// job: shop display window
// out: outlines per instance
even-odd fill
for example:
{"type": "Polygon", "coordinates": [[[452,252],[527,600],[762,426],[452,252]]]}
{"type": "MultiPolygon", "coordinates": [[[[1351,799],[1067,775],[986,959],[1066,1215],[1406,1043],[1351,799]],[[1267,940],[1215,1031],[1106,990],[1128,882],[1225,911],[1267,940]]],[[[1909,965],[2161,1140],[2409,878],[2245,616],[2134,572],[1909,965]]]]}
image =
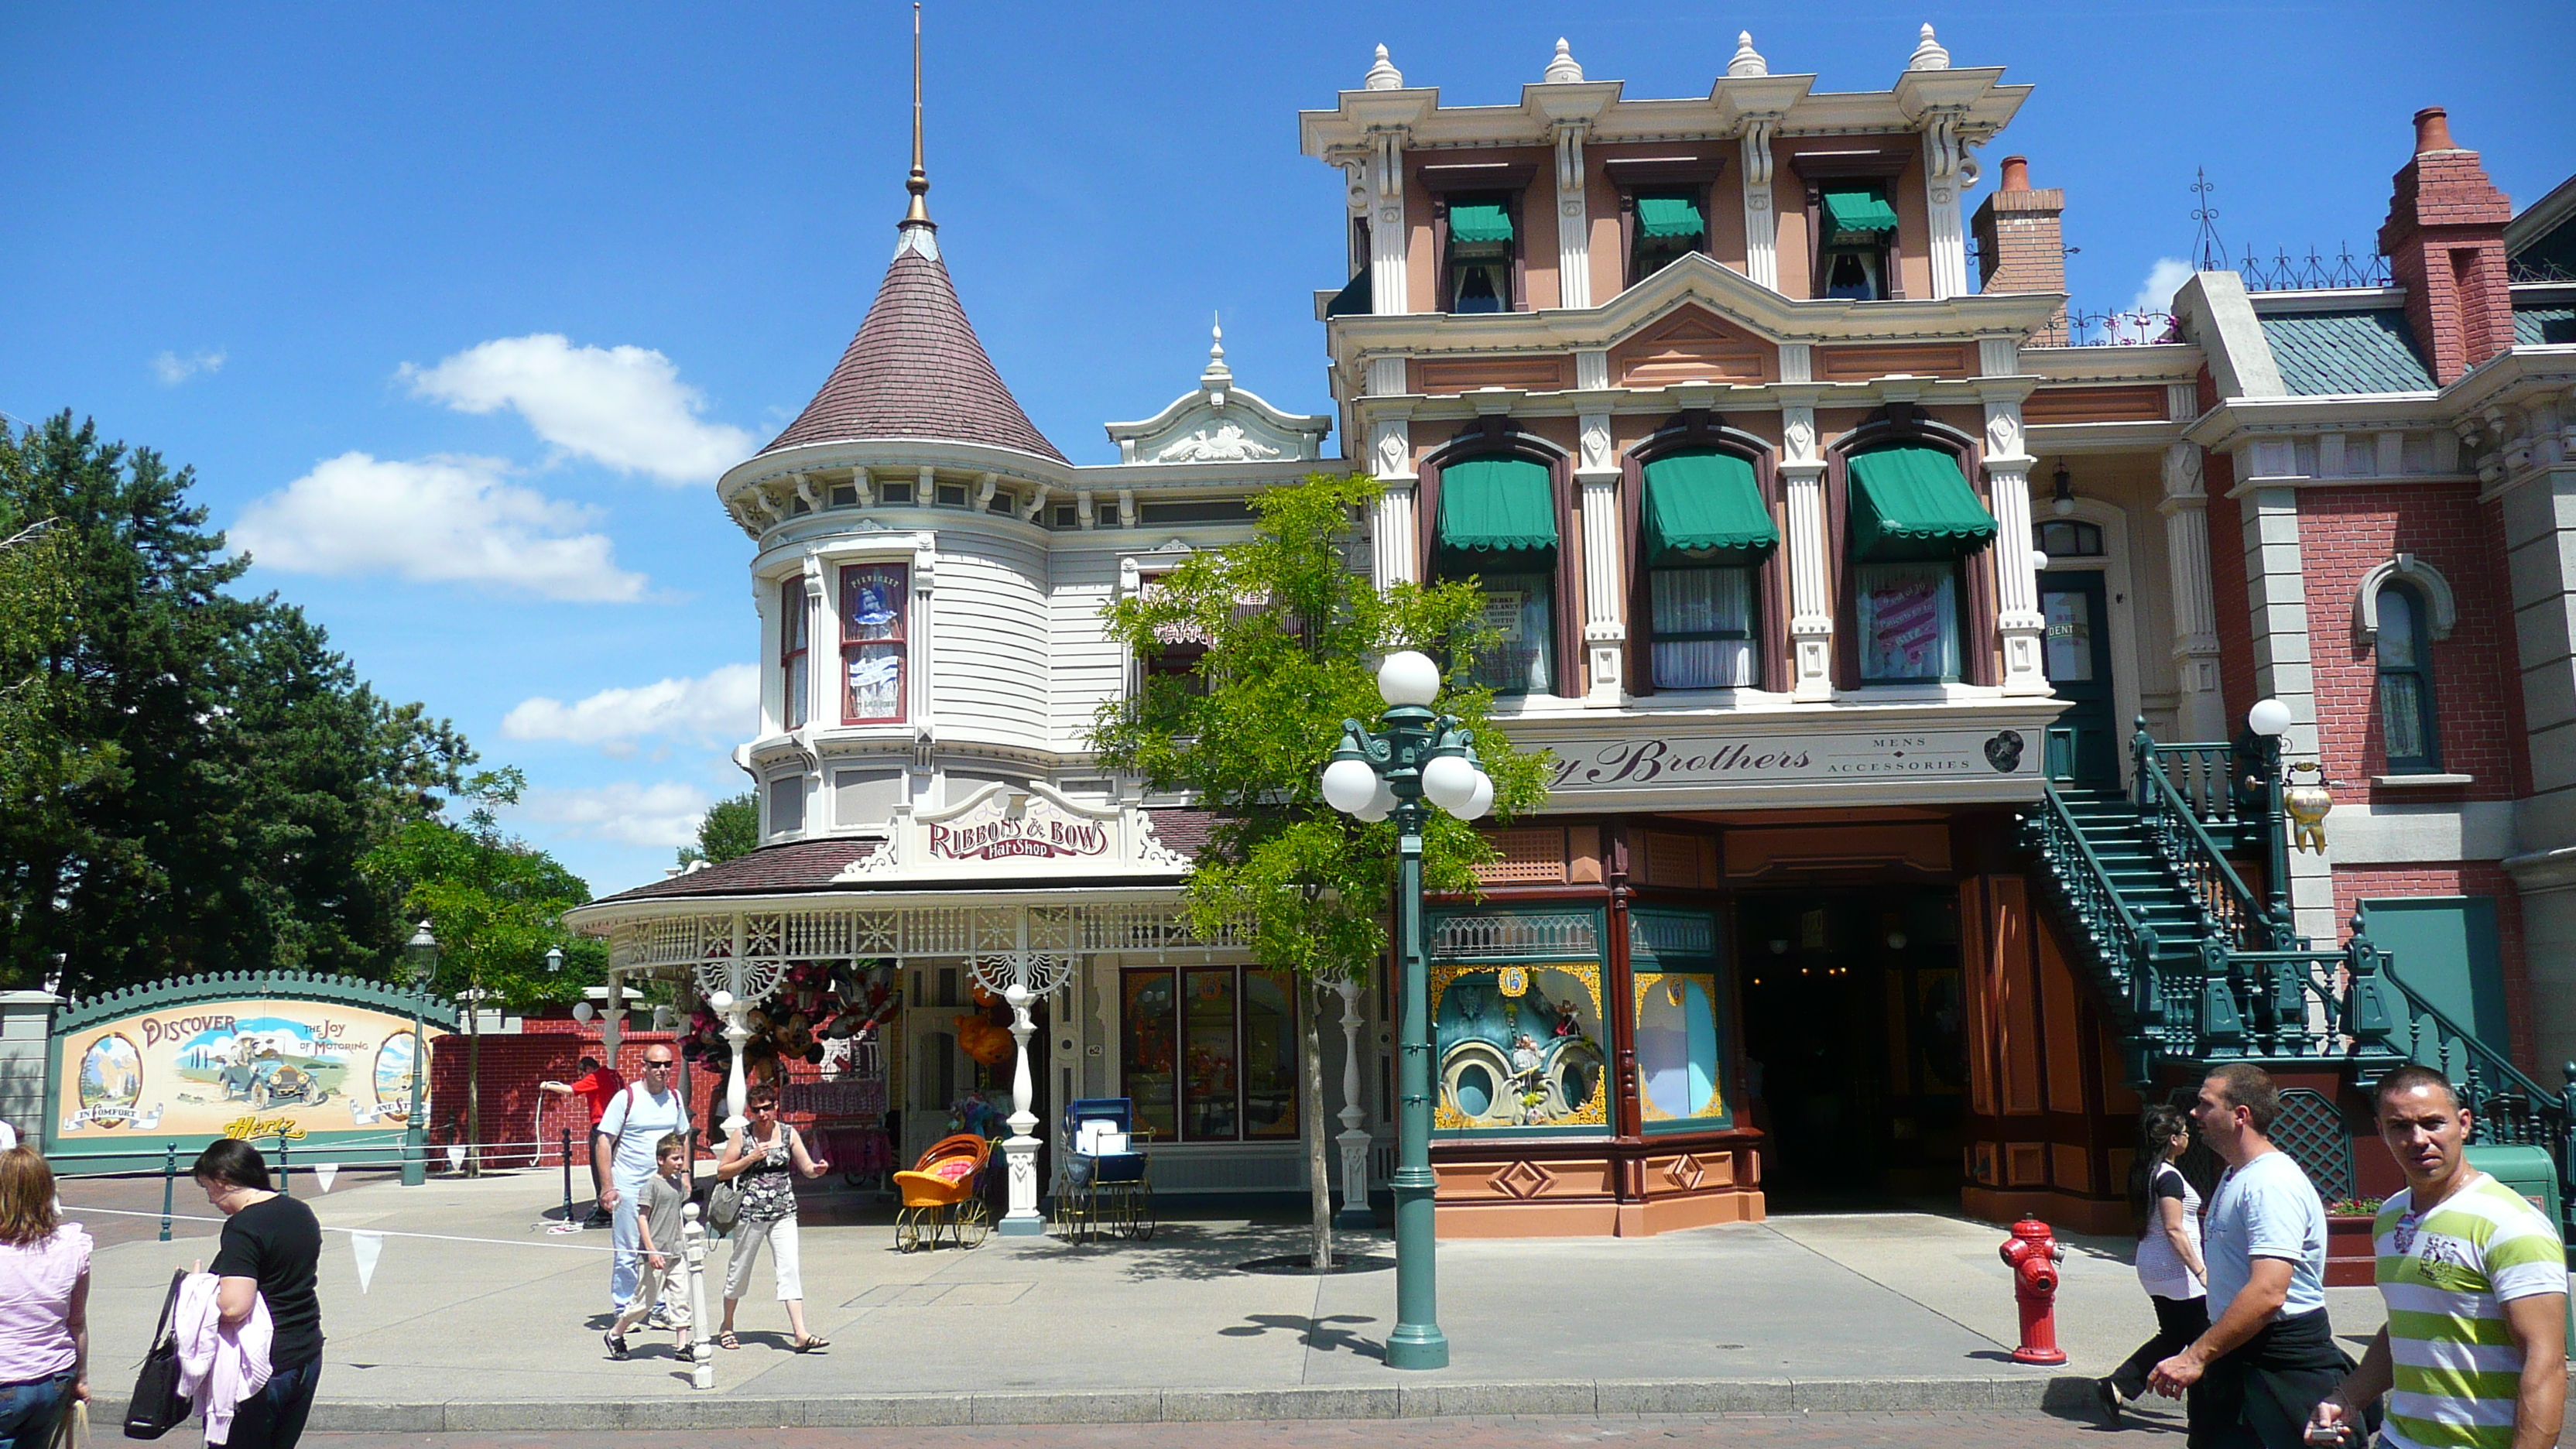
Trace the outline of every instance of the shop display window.
{"type": "Polygon", "coordinates": [[[1131,969],[1121,973],[1121,1061],[1125,1094],[1133,1101],[1136,1129],[1150,1140],[1192,1142],[1293,1139],[1298,1131],[1296,1088],[1298,1041],[1295,993],[1288,973],[1236,966],[1131,969]]]}
{"type": "Polygon", "coordinates": [[[1642,1119],[1646,1132],[1732,1125],[1725,1068],[1724,976],[1714,919],[1707,914],[1637,911],[1630,918],[1635,1048],[1642,1119]]]}
{"type": "Polygon", "coordinates": [[[1541,916],[1502,914],[1446,917],[1434,930],[1435,959],[1429,973],[1437,1090],[1433,1113],[1435,1130],[1599,1133],[1610,1130],[1609,1038],[1602,1021],[1602,974],[1597,951],[1597,917],[1588,912],[1541,916]],[[1481,946],[1501,948],[1580,945],[1593,948],[1590,959],[1551,959],[1488,963],[1454,958],[1481,946]]]}

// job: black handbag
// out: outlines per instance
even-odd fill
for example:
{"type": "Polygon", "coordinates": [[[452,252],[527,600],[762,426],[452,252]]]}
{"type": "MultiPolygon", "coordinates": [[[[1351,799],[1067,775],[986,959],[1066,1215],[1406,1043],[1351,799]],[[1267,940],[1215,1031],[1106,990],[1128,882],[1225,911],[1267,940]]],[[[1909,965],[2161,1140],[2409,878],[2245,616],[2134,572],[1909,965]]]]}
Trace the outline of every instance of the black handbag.
{"type": "Polygon", "coordinates": [[[127,1407],[123,1431],[128,1438],[154,1440],[192,1417],[194,1407],[189,1397],[180,1391],[181,1371],[177,1346],[171,1328],[177,1298],[188,1273],[184,1270],[175,1271],[151,1345],[142,1361],[127,1407]]]}

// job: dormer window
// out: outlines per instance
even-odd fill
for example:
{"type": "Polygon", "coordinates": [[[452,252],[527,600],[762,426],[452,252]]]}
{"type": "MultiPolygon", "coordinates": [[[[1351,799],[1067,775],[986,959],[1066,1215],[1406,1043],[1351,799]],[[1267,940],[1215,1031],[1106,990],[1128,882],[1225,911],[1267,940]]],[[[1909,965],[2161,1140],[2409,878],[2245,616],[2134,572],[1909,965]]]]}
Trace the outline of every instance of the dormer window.
{"type": "Polygon", "coordinates": [[[1627,284],[1633,286],[1679,259],[1704,248],[1707,232],[1701,188],[1667,188],[1636,192],[1632,198],[1633,216],[1627,284]]]}
{"type": "Polygon", "coordinates": [[[1847,184],[1823,190],[1817,204],[1817,295],[1828,299],[1881,300],[1893,295],[1888,283],[1891,244],[1897,229],[1897,217],[1882,185],[1861,186],[1847,184]]]}
{"type": "Polygon", "coordinates": [[[1508,202],[1499,196],[1451,202],[1447,208],[1448,242],[1446,297],[1452,314],[1496,313],[1514,310],[1515,230],[1508,202]]]}

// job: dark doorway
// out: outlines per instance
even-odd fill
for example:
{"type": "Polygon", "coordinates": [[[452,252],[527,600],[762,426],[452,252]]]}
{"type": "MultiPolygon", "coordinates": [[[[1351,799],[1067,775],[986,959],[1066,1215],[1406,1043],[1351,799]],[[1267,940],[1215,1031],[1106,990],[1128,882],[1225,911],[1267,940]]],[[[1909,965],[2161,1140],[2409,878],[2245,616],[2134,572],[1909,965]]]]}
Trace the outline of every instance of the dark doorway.
{"type": "Polygon", "coordinates": [[[2119,780],[2119,741],[2104,576],[2098,569],[2065,569],[2041,573],[2038,583],[2040,609],[2045,623],[2043,664],[2055,695],[2073,702],[2049,729],[2045,767],[2051,780],[2087,786],[2116,787],[2119,780]]]}
{"type": "Polygon", "coordinates": [[[1955,893],[1940,887],[1875,887],[1851,890],[1749,895],[1739,899],[1739,960],[1743,961],[1744,1051],[1755,1125],[1765,1131],[1763,1182],[1769,1211],[1852,1209],[1920,1204],[1954,1209],[1961,1180],[1966,1077],[1963,1003],[1955,893]]]}

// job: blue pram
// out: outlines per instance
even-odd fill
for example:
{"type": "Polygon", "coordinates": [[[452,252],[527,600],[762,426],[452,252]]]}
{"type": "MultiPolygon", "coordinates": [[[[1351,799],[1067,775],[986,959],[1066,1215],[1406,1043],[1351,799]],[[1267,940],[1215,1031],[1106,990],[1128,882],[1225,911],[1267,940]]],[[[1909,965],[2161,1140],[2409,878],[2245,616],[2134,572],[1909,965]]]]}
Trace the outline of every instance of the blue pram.
{"type": "Polygon", "coordinates": [[[1076,1100],[1065,1109],[1057,1158],[1054,1211],[1058,1231],[1072,1241],[1094,1241],[1104,1229],[1130,1241],[1150,1239],[1157,1225],[1151,1189],[1148,1155],[1132,1143],[1133,1113],[1130,1098],[1076,1100]],[[1104,1128],[1115,1136],[1106,1151],[1098,1134],[1104,1128]]]}

